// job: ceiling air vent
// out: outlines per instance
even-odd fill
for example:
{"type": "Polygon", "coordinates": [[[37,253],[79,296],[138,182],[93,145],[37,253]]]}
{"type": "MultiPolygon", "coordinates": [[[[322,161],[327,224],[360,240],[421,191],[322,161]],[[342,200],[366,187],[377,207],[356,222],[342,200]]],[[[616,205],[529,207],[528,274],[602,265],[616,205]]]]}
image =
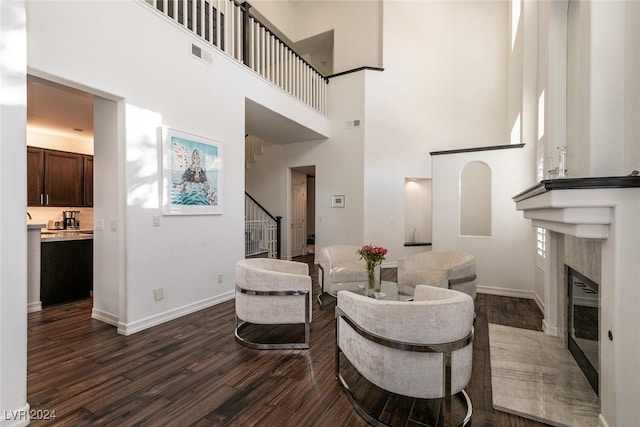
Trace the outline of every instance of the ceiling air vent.
{"type": "Polygon", "coordinates": [[[212,66],[213,60],[211,52],[205,50],[199,46],[193,43],[191,43],[191,54],[206,63],[212,66]]]}

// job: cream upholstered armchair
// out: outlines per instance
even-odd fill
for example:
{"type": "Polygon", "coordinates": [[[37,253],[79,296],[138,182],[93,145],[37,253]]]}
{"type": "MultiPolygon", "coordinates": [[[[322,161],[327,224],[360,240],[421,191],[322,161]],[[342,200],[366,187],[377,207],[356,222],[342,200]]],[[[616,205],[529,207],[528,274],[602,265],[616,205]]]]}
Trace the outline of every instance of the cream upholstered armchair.
{"type": "Polygon", "coordinates": [[[322,294],[318,297],[321,304],[320,296],[326,293],[334,295],[341,289],[348,289],[348,286],[336,286],[337,283],[347,284],[351,282],[366,282],[368,279],[366,263],[358,254],[359,246],[349,245],[334,245],[321,248],[318,255],[319,275],[319,282],[322,288],[322,294]]]}
{"type": "Polygon", "coordinates": [[[444,425],[451,425],[452,394],[461,397],[467,411],[460,425],[465,425],[471,417],[472,405],[464,389],[471,379],[472,365],[474,302],[468,294],[452,290],[420,285],[415,287],[414,301],[393,301],[381,300],[346,291],[340,291],[337,298],[336,317],[336,376],[356,410],[371,424],[379,424],[378,420],[358,402],[342,374],[341,361],[345,357],[358,372],[370,382],[387,391],[404,396],[421,399],[445,399],[444,425]]]}
{"type": "Polygon", "coordinates": [[[410,289],[420,284],[453,289],[466,293],[475,299],[476,295],[476,259],[474,255],[465,252],[449,251],[427,251],[399,259],[397,266],[397,276],[399,291],[410,293],[410,289]]]}
{"type": "Polygon", "coordinates": [[[262,349],[309,348],[310,338],[310,325],[312,318],[311,300],[312,296],[312,282],[306,263],[266,258],[242,259],[237,262],[235,271],[236,289],[235,307],[236,311],[236,324],[235,337],[238,342],[248,347],[262,349]],[[297,324],[304,324],[304,342],[280,343],[256,342],[247,338],[242,334],[251,324],[258,325],[297,324]]]}

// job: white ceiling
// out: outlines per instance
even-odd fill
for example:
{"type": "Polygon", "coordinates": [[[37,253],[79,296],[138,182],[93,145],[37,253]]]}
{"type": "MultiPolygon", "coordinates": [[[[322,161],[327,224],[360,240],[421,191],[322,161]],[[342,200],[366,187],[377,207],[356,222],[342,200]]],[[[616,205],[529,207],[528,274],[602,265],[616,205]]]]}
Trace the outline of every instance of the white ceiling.
{"type": "Polygon", "coordinates": [[[326,139],[325,137],[308,128],[246,98],[245,107],[245,133],[259,137],[273,144],[283,144],[313,140],[326,139]]]}
{"type": "Polygon", "coordinates": [[[47,129],[48,132],[73,138],[93,138],[93,95],[29,75],[27,83],[27,123],[29,127],[47,129]]]}

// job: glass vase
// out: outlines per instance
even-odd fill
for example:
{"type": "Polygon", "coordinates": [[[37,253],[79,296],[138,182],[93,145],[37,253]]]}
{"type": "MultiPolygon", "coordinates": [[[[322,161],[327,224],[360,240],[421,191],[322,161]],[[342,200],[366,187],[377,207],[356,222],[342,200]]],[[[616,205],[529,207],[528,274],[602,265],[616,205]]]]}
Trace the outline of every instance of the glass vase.
{"type": "Polygon", "coordinates": [[[375,297],[375,272],[374,268],[369,268],[368,271],[368,280],[367,295],[371,297],[375,297]]]}

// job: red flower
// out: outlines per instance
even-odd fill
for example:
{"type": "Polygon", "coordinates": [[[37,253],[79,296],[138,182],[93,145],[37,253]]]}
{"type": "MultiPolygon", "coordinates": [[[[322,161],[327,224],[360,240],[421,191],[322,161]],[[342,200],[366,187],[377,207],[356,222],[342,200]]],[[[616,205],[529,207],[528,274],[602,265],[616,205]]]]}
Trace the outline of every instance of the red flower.
{"type": "Polygon", "coordinates": [[[367,264],[367,268],[371,270],[377,265],[381,263],[385,258],[385,256],[388,251],[386,248],[369,244],[363,246],[357,251],[361,258],[365,260],[367,264]]]}

